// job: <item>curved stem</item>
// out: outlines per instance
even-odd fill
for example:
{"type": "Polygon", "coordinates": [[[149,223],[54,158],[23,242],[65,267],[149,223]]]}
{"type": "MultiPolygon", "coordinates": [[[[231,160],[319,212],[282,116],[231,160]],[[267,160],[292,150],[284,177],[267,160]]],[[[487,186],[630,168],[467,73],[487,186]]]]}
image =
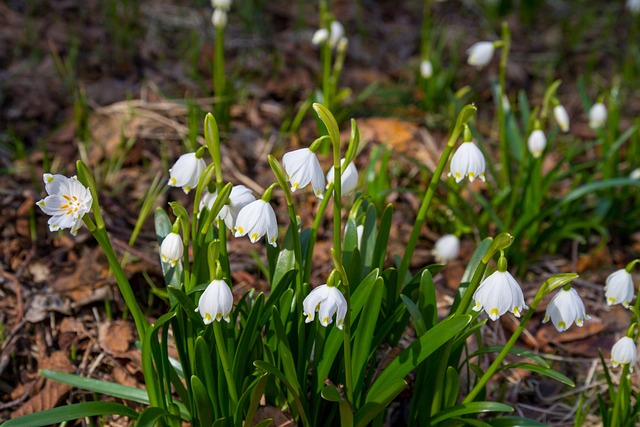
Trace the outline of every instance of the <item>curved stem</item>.
{"type": "MultiPolygon", "coordinates": [[[[312,227],[306,254],[305,258],[303,279],[303,283],[308,283],[310,279],[310,273],[313,261],[313,251],[317,238],[318,230],[324,216],[330,197],[324,197],[321,202],[316,213],[312,227]]],[[[333,183],[327,187],[326,194],[331,194],[333,190],[333,183]]]]}
{"type": "Polygon", "coordinates": [[[231,413],[234,414],[238,403],[238,396],[229,359],[226,347],[224,333],[223,335],[222,327],[219,321],[214,321],[213,325],[215,340],[218,351],[226,379],[229,390],[229,393],[231,401],[231,413]]]}
{"type": "Polygon", "coordinates": [[[511,40],[509,28],[507,23],[503,21],[502,28],[502,41],[501,56],[499,66],[499,90],[497,103],[498,107],[498,118],[500,130],[500,152],[502,163],[502,183],[505,187],[510,181],[510,154],[508,146],[508,142],[506,132],[506,122],[503,98],[506,94],[506,69],[511,40]]]}

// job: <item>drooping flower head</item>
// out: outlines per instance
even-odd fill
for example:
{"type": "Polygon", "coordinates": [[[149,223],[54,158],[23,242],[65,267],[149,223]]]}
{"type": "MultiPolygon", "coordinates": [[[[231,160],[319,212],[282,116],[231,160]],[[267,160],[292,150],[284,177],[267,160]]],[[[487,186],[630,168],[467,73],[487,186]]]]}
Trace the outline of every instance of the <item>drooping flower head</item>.
{"type": "Polygon", "coordinates": [[[241,209],[237,217],[235,227],[235,237],[239,237],[247,235],[252,243],[257,242],[260,238],[266,234],[268,243],[275,247],[278,234],[278,226],[276,216],[274,211],[270,204],[262,199],[258,199],[248,204],[241,209]]]}
{"type": "Polygon", "coordinates": [[[305,322],[308,323],[313,321],[315,317],[315,313],[318,312],[319,321],[321,325],[327,327],[332,321],[334,314],[336,314],[336,326],[342,330],[344,325],[344,321],[347,311],[347,303],[343,294],[335,287],[324,284],[313,289],[303,302],[303,313],[306,317],[305,322]]]}
{"type": "Polygon", "coordinates": [[[335,20],[330,23],[330,35],[329,42],[332,48],[336,48],[340,40],[344,38],[345,31],[343,25],[339,21],[335,20]]]}
{"type": "MultiPolygon", "coordinates": [[[[348,193],[357,187],[358,179],[358,173],[356,168],[353,162],[350,162],[346,168],[342,168],[341,173],[341,191],[343,195],[348,193]]],[[[334,182],[334,167],[332,166],[328,173],[326,177],[327,181],[327,186],[334,182]]],[[[341,166],[344,166],[344,157],[341,161],[341,166]]]]}
{"type": "Polygon", "coordinates": [[[632,14],[637,15],[635,14],[640,14],[640,0],[627,0],[626,3],[626,7],[632,14]]]}
{"type": "Polygon", "coordinates": [[[632,338],[625,336],[616,342],[612,348],[611,353],[611,360],[614,368],[620,365],[629,365],[631,372],[637,363],[638,353],[636,344],[632,338]]]}
{"type": "Polygon", "coordinates": [[[325,43],[329,38],[329,32],[326,28],[323,28],[316,30],[312,37],[312,44],[317,46],[318,45],[325,43]]]}
{"type": "Polygon", "coordinates": [[[484,156],[478,147],[472,142],[463,142],[454,154],[450,164],[450,171],[448,176],[453,176],[458,184],[466,176],[468,176],[470,182],[472,182],[479,177],[484,183],[485,179],[484,171],[486,166],[484,156]]]}
{"type": "Polygon", "coordinates": [[[170,232],[163,240],[161,246],[161,258],[163,262],[168,263],[172,266],[174,266],[181,260],[183,256],[184,248],[183,242],[181,237],[178,233],[170,232]]]}
{"type": "Polygon", "coordinates": [[[215,9],[221,9],[225,11],[229,11],[232,1],[233,0],[211,0],[211,6],[215,9]]]}
{"type": "MultiPolygon", "coordinates": [[[[223,206],[216,217],[223,219],[227,228],[235,232],[236,219],[241,209],[250,203],[256,200],[251,190],[242,185],[235,185],[232,189],[229,195],[229,203],[223,206]]],[[[199,207],[200,213],[205,207],[211,209],[217,198],[217,192],[209,193],[206,188],[203,192],[199,207]]]]}
{"type": "Polygon", "coordinates": [[[470,65],[478,67],[483,67],[487,65],[491,60],[494,53],[495,48],[493,42],[485,41],[474,43],[467,51],[468,56],[467,63],[470,65]]]}
{"type": "Polygon", "coordinates": [[[508,311],[512,312],[516,317],[520,317],[522,311],[528,308],[525,303],[522,291],[518,283],[506,269],[506,259],[503,264],[505,264],[504,271],[500,271],[501,269],[499,260],[499,269],[483,281],[474,293],[473,298],[476,304],[473,308],[474,312],[484,309],[491,320],[496,320],[501,316],[508,311]]]}
{"type": "Polygon", "coordinates": [[[196,311],[200,313],[205,324],[209,324],[215,321],[221,321],[221,318],[230,323],[229,315],[233,306],[233,295],[229,285],[223,280],[212,280],[200,297],[196,311]]]}
{"type": "Polygon", "coordinates": [[[605,295],[606,301],[609,306],[617,304],[622,304],[625,308],[629,308],[630,303],[634,297],[634,286],[632,276],[626,269],[620,269],[608,276],[606,280],[605,291],[605,295]]]}
{"type": "Polygon", "coordinates": [[[543,131],[539,129],[535,129],[530,135],[528,139],[528,148],[530,152],[534,158],[539,158],[543,152],[546,147],[547,141],[546,137],[543,131]]]}
{"type": "Polygon", "coordinates": [[[457,236],[451,234],[447,234],[442,236],[435,242],[433,252],[436,258],[437,259],[444,262],[453,260],[459,257],[460,249],[460,241],[457,236]]]}
{"type": "Polygon", "coordinates": [[[283,167],[291,184],[291,191],[295,192],[298,188],[302,188],[311,183],[314,190],[314,194],[319,198],[323,198],[325,183],[324,174],[315,153],[308,148],[303,148],[285,154],[282,161],[283,167]]]}
{"type": "Polygon", "coordinates": [[[50,231],[55,231],[69,228],[71,234],[75,236],[83,223],[82,217],[90,211],[93,199],[90,191],[79,182],[75,176],[69,178],[59,174],[53,175],[45,172],[43,178],[48,196],[36,203],[46,215],[52,215],[48,222],[50,231]]]}
{"type": "Polygon", "coordinates": [[[213,11],[211,19],[212,25],[216,28],[225,28],[228,22],[228,17],[227,12],[225,9],[217,8],[213,11]]]}
{"type": "Polygon", "coordinates": [[[196,153],[188,153],[180,156],[174,165],[169,171],[170,177],[168,184],[169,186],[178,187],[182,187],[183,191],[188,194],[190,190],[197,186],[199,180],[206,167],[205,161],[201,158],[197,157],[196,153]]]}
{"type": "Polygon", "coordinates": [[[567,330],[574,322],[581,328],[584,320],[589,320],[590,316],[586,314],[585,306],[577,292],[572,287],[568,290],[561,289],[548,304],[543,322],[545,323],[551,320],[556,329],[560,332],[567,330]]]}
{"type": "Polygon", "coordinates": [[[560,105],[555,106],[553,110],[554,116],[555,119],[562,132],[568,132],[570,127],[570,119],[567,111],[564,106],[560,105]]]}
{"type": "Polygon", "coordinates": [[[433,66],[430,60],[426,59],[420,62],[420,74],[422,78],[427,79],[431,78],[433,75],[433,66]]]}
{"type": "Polygon", "coordinates": [[[608,115],[606,106],[603,103],[599,102],[594,104],[591,108],[589,112],[589,126],[593,129],[597,129],[602,127],[605,125],[608,115]]]}

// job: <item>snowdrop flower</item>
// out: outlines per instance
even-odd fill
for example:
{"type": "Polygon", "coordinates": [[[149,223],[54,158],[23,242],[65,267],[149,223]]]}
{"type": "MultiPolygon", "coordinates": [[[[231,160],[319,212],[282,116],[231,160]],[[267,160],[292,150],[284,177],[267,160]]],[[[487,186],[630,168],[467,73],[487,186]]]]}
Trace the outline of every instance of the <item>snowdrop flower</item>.
{"type": "Polygon", "coordinates": [[[568,132],[570,127],[570,119],[567,110],[561,105],[556,105],[553,110],[554,117],[556,121],[562,132],[568,132]]]}
{"type": "Polygon", "coordinates": [[[227,24],[228,20],[227,13],[224,9],[216,8],[213,12],[211,20],[212,23],[215,28],[225,28],[227,24]]]}
{"type": "Polygon", "coordinates": [[[422,78],[427,79],[431,78],[433,74],[433,66],[430,60],[426,59],[421,62],[420,67],[420,73],[422,78]]]}
{"type": "Polygon", "coordinates": [[[46,215],[52,215],[48,222],[50,231],[55,231],[69,228],[72,235],[76,235],[83,222],[82,218],[86,214],[91,211],[92,201],[91,191],[79,182],[75,176],[68,178],[62,175],[45,173],[43,178],[48,196],[36,203],[46,215]]]}
{"type": "Polygon", "coordinates": [[[483,67],[487,65],[491,60],[494,53],[494,43],[487,41],[481,41],[483,42],[478,42],[471,46],[467,51],[468,56],[467,63],[470,65],[478,67],[483,67]]]}
{"type": "Polygon", "coordinates": [[[624,269],[620,269],[608,276],[606,280],[605,293],[606,302],[609,306],[621,303],[625,308],[629,308],[629,303],[634,299],[634,286],[631,274],[624,269]]]}
{"type": "Polygon", "coordinates": [[[608,116],[606,107],[603,103],[599,102],[592,106],[588,114],[589,118],[589,126],[593,129],[597,129],[603,127],[605,124],[608,116]]]}
{"type": "Polygon", "coordinates": [[[637,14],[640,13],[640,0],[627,0],[626,2],[626,6],[629,11],[633,14],[637,14]]]}
{"type": "Polygon", "coordinates": [[[230,323],[229,315],[233,306],[233,295],[229,285],[223,280],[212,280],[200,297],[198,307],[195,311],[200,313],[205,324],[211,324],[214,320],[219,322],[223,319],[230,323]]]}
{"type": "Polygon", "coordinates": [[[345,31],[343,25],[339,21],[335,20],[330,23],[330,35],[329,42],[332,48],[336,47],[340,41],[340,40],[344,38],[345,31]]]}
{"type": "Polygon", "coordinates": [[[332,321],[333,315],[337,313],[336,318],[336,325],[339,329],[343,330],[344,321],[347,311],[347,303],[343,294],[335,287],[324,284],[313,289],[303,302],[303,313],[306,317],[306,323],[312,322],[315,317],[315,312],[318,312],[319,320],[321,325],[327,327],[332,321]]]}
{"type": "Polygon", "coordinates": [[[491,320],[496,320],[507,311],[511,311],[516,317],[520,317],[521,312],[528,308],[525,304],[524,297],[521,288],[511,274],[506,271],[496,271],[482,282],[473,295],[473,299],[476,303],[472,310],[477,311],[484,309],[491,320]]]}
{"type": "Polygon", "coordinates": [[[460,240],[455,235],[451,234],[447,234],[439,238],[435,243],[433,251],[434,254],[437,259],[446,262],[458,258],[460,251],[460,240]]]}
{"type": "MultiPolygon", "coordinates": [[[[250,203],[256,200],[252,193],[252,191],[243,185],[237,185],[232,188],[229,197],[229,203],[224,205],[220,210],[217,216],[218,219],[223,219],[227,228],[231,230],[235,230],[236,219],[241,209],[250,203]]],[[[210,210],[217,199],[217,192],[209,193],[207,189],[204,189],[199,208],[200,213],[205,207],[210,210]]]]}
{"type": "Polygon", "coordinates": [[[638,356],[636,344],[632,338],[625,336],[616,342],[612,348],[611,353],[611,360],[614,368],[620,365],[629,365],[631,371],[633,371],[633,367],[636,365],[638,356]]]}
{"type": "Polygon", "coordinates": [[[589,320],[590,316],[586,314],[585,306],[577,292],[572,287],[568,290],[561,289],[553,298],[548,305],[546,311],[542,324],[551,320],[556,329],[560,332],[567,330],[574,322],[581,328],[584,320],[589,320]]]}
{"type": "Polygon", "coordinates": [[[323,198],[325,183],[324,173],[316,156],[311,150],[307,148],[301,149],[286,153],[283,157],[282,163],[285,171],[291,184],[291,191],[295,192],[298,188],[302,188],[311,183],[315,194],[318,198],[323,198]]]}
{"type": "Polygon", "coordinates": [[[211,0],[211,6],[215,9],[220,9],[224,11],[228,11],[230,8],[232,1],[233,0],[211,0]]]}
{"type": "Polygon", "coordinates": [[[197,186],[199,180],[206,167],[205,161],[201,158],[197,158],[196,153],[188,153],[180,156],[174,165],[169,171],[170,177],[168,184],[169,186],[178,187],[182,187],[183,190],[187,195],[191,189],[197,186]]]}
{"type": "Polygon", "coordinates": [[[539,158],[542,154],[545,148],[547,143],[546,137],[543,131],[539,129],[535,129],[530,135],[528,139],[528,148],[530,152],[534,158],[539,158]]]}
{"type": "Polygon", "coordinates": [[[320,45],[326,42],[329,38],[329,32],[326,28],[321,28],[316,31],[312,37],[312,44],[315,45],[320,45]]]}
{"type": "Polygon", "coordinates": [[[178,233],[171,232],[166,236],[162,242],[161,247],[161,258],[163,262],[168,263],[173,267],[182,259],[183,255],[184,247],[183,242],[181,237],[178,233]]]}
{"type": "MultiPolygon", "coordinates": [[[[350,162],[347,167],[341,170],[341,190],[342,194],[348,193],[357,187],[358,179],[358,173],[356,168],[353,162],[350,162]]],[[[326,177],[327,183],[327,188],[334,180],[334,167],[332,166],[328,173],[326,177]]],[[[341,166],[343,166],[345,160],[344,157],[341,161],[341,166]]]]}
{"type": "Polygon", "coordinates": [[[261,199],[258,199],[244,206],[239,212],[236,220],[235,237],[239,237],[247,235],[252,243],[257,242],[260,238],[266,234],[268,243],[275,247],[278,234],[278,225],[274,210],[269,203],[261,199]]]}
{"type": "Polygon", "coordinates": [[[636,168],[630,173],[629,178],[637,180],[640,180],[640,168],[636,168]]]}
{"type": "Polygon", "coordinates": [[[472,142],[463,142],[453,156],[451,162],[449,176],[453,175],[457,183],[463,180],[466,175],[471,183],[478,177],[484,182],[485,180],[485,160],[483,155],[479,148],[472,142]]]}

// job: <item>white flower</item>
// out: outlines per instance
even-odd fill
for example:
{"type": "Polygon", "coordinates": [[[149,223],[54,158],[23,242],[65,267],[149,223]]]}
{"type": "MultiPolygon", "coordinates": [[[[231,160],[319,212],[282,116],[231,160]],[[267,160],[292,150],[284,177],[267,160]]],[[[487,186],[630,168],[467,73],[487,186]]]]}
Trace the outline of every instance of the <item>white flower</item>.
{"type": "Polygon", "coordinates": [[[625,336],[616,342],[612,348],[611,353],[611,360],[614,368],[620,365],[624,365],[628,364],[630,367],[630,371],[633,371],[633,368],[636,364],[638,355],[636,344],[632,338],[625,336]]]}
{"type": "Polygon", "coordinates": [[[568,132],[570,127],[570,119],[567,110],[561,105],[556,105],[553,110],[554,117],[556,121],[562,132],[568,132]]]}
{"type": "Polygon", "coordinates": [[[227,24],[228,20],[227,13],[224,9],[215,8],[212,14],[211,21],[214,27],[217,28],[225,28],[227,24]]]}
{"type": "Polygon", "coordinates": [[[251,242],[254,243],[266,234],[268,243],[275,247],[278,234],[278,226],[276,217],[273,209],[270,204],[261,199],[258,199],[248,204],[241,209],[237,217],[236,222],[235,237],[240,237],[245,235],[249,236],[251,242]]]}
{"type": "Polygon", "coordinates": [[[606,106],[602,103],[598,102],[592,106],[589,112],[589,126],[593,129],[597,129],[602,127],[605,125],[608,115],[606,106]]]}
{"type": "MultiPolygon", "coordinates": [[[[350,162],[346,168],[341,169],[341,190],[342,194],[348,193],[357,187],[358,179],[358,173],[356,168],[353,162],[350,162]]],[[[328,173],[326,177],[327,181],[327,186],[334,182],[334,167],[332,166],[328,173]]],[[[341,166],[343,166],[345,160],[344,157],[341,161],[341,166]]]]}
{"type": "Polygon", "coordinates": [[[524,297],[521,288],[511,274],[506,271],[504,272],[496,271],[482,282],[473,295],[473,299],[476,303],[472,310],[477,311],[484,309],[491,320],[496,320],[507,311],[511,311],[516,317],[520,317],[521,312],[528,308],[525,304],[524,297]]]}
{"type": "Polygon", "coordinates": [[[188,153],[180,156],[174,165],[169,171],[170,177],[168,184],[169,186],[178,187],[182,187],[183,190],[187,195],[191,189],[197,186],[199,180],[206,167],[205,161],[196,157],[196,153],[188,153]]]}
{"type": "Polygon", "coordinates": [[[625,308],[629,308],[629,303],[634,299],[634,286],[631,274],[624,269],[620,269],[608,276],[606,280],[605,293],[606,302],[609,306],[621,303],[625,308]]]}
{"type": "MultiPolygon", "coordinates": [[[[256,200],[252,193],[252,191],[243,185],[233,186],[229,196],[229,204],[225,204],[220,210],[217,216],[218,219],[223,219],[227,228],[231,230],[235,230],[236,219],[240,210],[248,204],[256,200]]],[[[199,207],[200,212],[206,207],[207,209],[211,209],[217,198],[217,192],[209,193],[206,188],[203,192],[199,207]]]]}
{"type": "Polygon", "coordinates": [[[343,25],[339,21],[335,20],[330,23],[330,35],[329,42],[332,48],[335,48],[343,37],[345,32],[343,25]]]}
{"type": "Polygon", "coordinates": [[[221,321],[221,318],[230,323],[229,315],[233,306],[233,295],[229,286],[224,280],[212,280],[200,297],[196,312],[200,313],[205,324],[209,324],[215,321],[221,321]]]}
{"type": "Polygon", "coordinates": [[[211,6],[215,9],[221,9],[225,11],[229,11],[232,1],[233,0],[211,0],[211,6]]]}
{"type": "Polygon", "coordinates": [[[444,261],[449,261],[458,258],[460,251],[460,240],[456,236],[451,234],[447,234],[439,238],[435,243],[434,247],[433,252],[437,259],[444,261]]]}
{"type": "Polygon", "coordinates": [[[312,44],[317,45],[319,45],[325,43],[329,38],[329,32],[326,28],[322,28],[320,29],[319,29],[313,34],[312,39],[312,44]]]}
{"type": "Polygon", "coordinates": [[[626,6],[629,11],[633,14],[637,14],[640,13],[640,0],[627,0],[626,2],[626,6]]]}
{"type": "Polygon", "coordinates": [[[586,314],[585,306],[577,292],[572,288],[567,291],[562,289],[557,293],[549,303],[546,310],[545,316],[542,322],[543,324],[551,320],[556,329],[560,332],[567,330],[574,322],[581,328],[584,320],[589,320],[590,316],[586,314]]]}
{"type": "Polygon", "coordinates": [[[453,175],[457,183],[463,180],[464,176],[468,176],[469,181],[473,182],[478,176],[483,181],[485,181],[485,160],[483,155],[479,148],[472,142],[463,142],[453,156],[451,162],[449,176],[453,175]]]}
{"type": "Polygon", "coordinates": [[[295,192],[298,188],[302,188],[311,183],[315,194],[318,198],[323,198],[325,183],[324,173],[316,156],[309,148],[303,148],[285,154],[282,161],[284,169],[291,184],[291,191],[295,192]]]}
{"type": "Polygon", "coordinates": [[[342,37],[338,40],[336,51],[337,49],[338,53],[343,54],[347,51],[348,45],[348,40],[346,37],[342,37]]]}
{"type": "Polygon", "coordinates": [[[426,59],[421,62],[420,67],[420,73],[422,78],[427,79],[431,78],[433,74],[433,66],[430,60],[426,59]]]}
{"type": "Polygon", "coordinates": [[[92,196],[90,191],[79,182],[75,176],[68,178],[62,175],[45,173],[43,178],[48,196],[36,203],[42,210],[45,214],[52,215],[48,222],[50,231],[54,231],[69,228],[72,235],[76,235],[83,222],[82,218],[86,214],[91,211],[92,201],[92,196]]]}
{"type": "Polygon", "coordinates": [[[474,66],[479,67],[483,67],[488,64],[491,60],[494,53],[494,46],[493,42],[485,41],[481,42],[478,42],[471,46],[467,51],[468,56],[467,63],[474,66]]]}
{"type": "Polygon", "coordinates": [[[637,180],[640,180],[640,168],[636,168],[630,173],[629,178],[637,180]]]}
{"type": "Polygon", "coordinates": [[[328,326],[332,321],[333,315],[337,313],[336,318],[336,325],[339,329],[343,328],[344,321],[347,311],[347,303],[345,297],[337,288],[324,284],[313,289],[303,302],[303,313],[306,317],[306,323],[313,321],[315,317],[315,312],[318,312],[319,320],[322,326],[328,326]]]}
{"type": "Polygon", "coordinates": [[[539,158],[542,154],[546,146],[547,142],[546,137],[543,131],[539,129],[535,129],[530,135],[528,139],[528,148],[530,152],[534,158],[539,158]]]}
{"type": "Polygon", "coordinates": [[[182,239],[180,235],[176,233],[171,232],[166,236],[162,242],[161,247],[161,258],[163,262],[168,263],[172,266],[176,266],[177,262],[181,260],[183,256],[184,247],[182,239]]]}

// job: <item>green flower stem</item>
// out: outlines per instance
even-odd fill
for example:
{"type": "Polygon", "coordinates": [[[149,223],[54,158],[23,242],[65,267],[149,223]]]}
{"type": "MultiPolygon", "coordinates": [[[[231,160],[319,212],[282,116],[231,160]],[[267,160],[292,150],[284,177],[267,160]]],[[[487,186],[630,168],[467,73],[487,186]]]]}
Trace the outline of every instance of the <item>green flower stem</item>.
{"type": "Polygon", "coordinates": [[[510,182],[510,169],[511,163],[506,130],[506,125],[505,112],[503,102],[503,98],[506,94],[506,69],[511,40],[510,31],[507,23],[503,21],[502,28],[502,39],[501,54],[499,66],[499,91],[497,103],[498,107],[498,118],[500,130],[500,153],[502,164],[502,185],[505,186],[510,182]]]}
{"type": "Polygon", "coordinates": [[[621,413],[622,399],[624,395],[628,395],[628,393],[623,393],[621,389],[628,389],[630,385],[629,382],[630,368],[629,364],[624,364],[623,367],[617,391],[613,409],[611,421],[610,425],[615,426],[624,425],[623,419],[625,420],[624,414],[621,413]]]}
{"type": "Polygon", "coordinates": [[[350,290],[348,286],[345,286],[344,296],[347,303],[347,311],[345,317],[343,329],[344,364],[345,372],[345,378],[347,399],[350,404],[354,406],[353,393],[353,377],[352,366],[351,343],[350,318],[350,290]]]}
{"type": "MultiPolygon", "coordinates": [[[[313,261],[313,252],[317,237],[319,227],[323,219],[330,197],[324,197],[321,202],[316,213],[312,227],[308,245],[307,248],[304,267],[303,283],[308,283],[310,279],[311,268],[313,261]]],[[[333,183],[327,187],[325,194],[331,194],[333,191],[333,183]]]]}
{"type": "Polygon", "coordinates": [[[431,17],[431,6],[432,0],[424,0],[423,5],[423,12],[421,32],[421,60],[429,59],[430,55],[430,45],[431,17]]]}
{"type": "Polygon", "coordinates": [[[233,374],[231,370],[231,366],[225,342],[225,339],[220,322],[214,320],[213,325],[215,340],[220,359],[227,382],[231,403],[231,414],[235,413],[238,402],[238,396],[235,383],[233,378],[233,374]]]}
{"type": "MultiPolygon", "coordinates": [[[[475,113],[476,107],[470,104],[466,106],[460,111],[453,130],[429,184],[427,191],[423,199],[401,262],[399,270],[398,279],[401,284],[404,284],[409,265],[414,251],[431,202],[442,174],[457,140],[462,132],[464,126],[475,113]]],[[[335,178],[334,182],[339,182],[340,178],[335,178]]]]}
{"type": "MultiPolygon", "coordinates": [[[[636,265],[640,263],[640,258],[638,258],[628,263],[625,267],[626,272],[630,274],[631,274],[636,265]]],[[[634,306],[635,308],[634,313],[640,313],[640,298],[636,297],[636,302],[635,300],[634,306]]]]}
{"type": "Polygon", "coordinates": [[[216,116],[225,123],[227,119],[225,111],[226,97],[226,81],[225,72],[224,49],[224,28],[220,27],[216,27],[216,34],[214,48],[213,81],[215,95],[217,99],[215,106],[216,116]]]}

